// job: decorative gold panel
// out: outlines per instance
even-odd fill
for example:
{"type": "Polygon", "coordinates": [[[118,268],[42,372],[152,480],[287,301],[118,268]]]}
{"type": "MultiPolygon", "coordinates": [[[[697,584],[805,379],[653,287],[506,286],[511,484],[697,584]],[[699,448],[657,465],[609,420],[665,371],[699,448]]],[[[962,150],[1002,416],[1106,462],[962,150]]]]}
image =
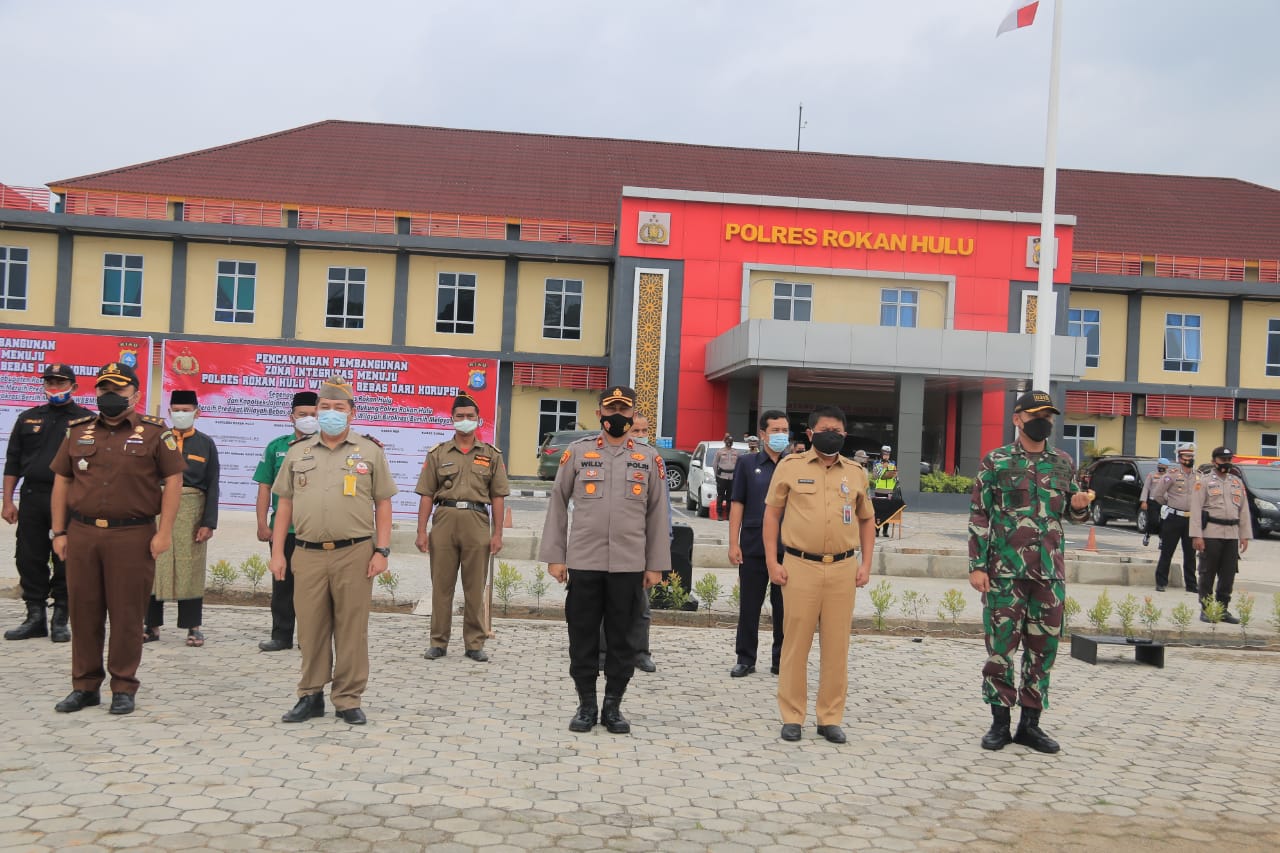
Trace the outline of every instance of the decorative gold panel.
{"type": "Polygon", "coordinates": [[[666,277],[663,273],[644,272],[638,276],[636,323],[634,331],[634,387],[637,393],[637,411],[650,419],[651,434],[657,437],[659,429],[657,416],[662,366],[663,316],[663,295],[666,277]]]}

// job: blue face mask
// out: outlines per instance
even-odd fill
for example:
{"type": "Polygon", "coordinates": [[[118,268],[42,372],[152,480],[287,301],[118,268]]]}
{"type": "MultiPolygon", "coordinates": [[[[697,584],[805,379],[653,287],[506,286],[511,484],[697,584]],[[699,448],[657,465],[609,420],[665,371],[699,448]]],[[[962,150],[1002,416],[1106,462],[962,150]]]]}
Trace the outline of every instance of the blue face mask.
{"type": "Polygon", "coordinates": [[[48,394],[47,397],[49,404],[57,406],[64,405],[72,400],[72,391],[69,389],[66,391],[54,394],[48,394]]]}
{"type": "Polygon", "coordinates": [[[788,434],[775,433],[768,436],[767,441],[769,449],[777,453],[783,452],[790,443],[790,438],[788,434]]]}
{"type": "Polygon", "coordinates": [[[325,410],[318,413],[319,428],[324,434],[332,436],[340,435],[348,427],[348,415],[344,413],[334,410],[325,410]]]}

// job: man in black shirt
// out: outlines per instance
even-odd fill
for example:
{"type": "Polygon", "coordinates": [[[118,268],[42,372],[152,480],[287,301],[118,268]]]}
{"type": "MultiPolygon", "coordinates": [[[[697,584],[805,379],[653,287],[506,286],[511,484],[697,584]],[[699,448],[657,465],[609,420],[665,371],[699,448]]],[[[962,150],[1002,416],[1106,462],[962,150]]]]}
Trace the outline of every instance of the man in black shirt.
{"type": "Polygon", "coordinates": [[[55,363],[45,366],[42,376],[47,403],[21,412],[14,425],[7,448],[3,479],[3,520],[18,525],[15,557],[23,598],[27,606],[26,620],[18,627],[5,632],[5,639],[14,640],[50,636],[53,642],[69,642],[66,572],[65,562],[52,553],[50,502],[53,479],[50,463],[61,444],[70,421],[93,413],[72,401],[77,388],[74,370],[68,364],[55,363]],[[51,598],[53,603],[52,627],[46,621],[46,607],[51,598]],[[21,479],[20,503],[15,505],[13,497],[21,479]],[[52,574],[49,567],[52,554],[52,574]]]}

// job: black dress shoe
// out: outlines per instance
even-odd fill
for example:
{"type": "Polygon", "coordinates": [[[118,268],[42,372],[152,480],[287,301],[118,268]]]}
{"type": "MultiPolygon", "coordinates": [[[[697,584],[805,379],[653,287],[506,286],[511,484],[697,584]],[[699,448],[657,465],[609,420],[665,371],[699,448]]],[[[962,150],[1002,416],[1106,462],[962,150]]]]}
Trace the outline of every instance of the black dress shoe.
{"type": "Polygon", "coordinates": [[[1224,611],[1220,621],[1229,624],[1239,624],[1240,620],[1228,611],[1224,611]]]}
{"type": "Polygon", "coordinates": [[[473,661],[482,662],[487,662],[490,658],[483,649],[470,649],[465,652],[465,656],[473,661]]]}
{"type": "Polygon", "coordinates": [[[100,704],[100,693],[96,691],[73,690],[67,697],[55,705],[55,711],[62,713],[69,713],[78,711],[86,707],[96,706],[100,704]]]}
{"type": "Polygon", "coordinates": [[[260,642],[258,646],[261,652],[273,652],[293,649],[293,645],[291,641],[285,641],[274,637],[269,640],[260,642]]]}
{"type": "Polygon", "coordinates": [[[839,744],[843,744],[847,742],[847,737],[839,725],[830,724],[832,725],[821,725],[817,726],[817,733],[831,743],[839,744]]]}
{"type": "Polygon", "coordinates": [[[774,664],[770,668],[771,674],[776,676],[779,675],[779,665],[774,664]]]}
{"type": "Polygon", "coordinates": [[[755,672],[756,670],[755,666],[741,663],[737,663],[731,670],[730,673],[731,677],[737,678],[744,677],[755,672]]]}
{"type": "Polygon", "coordinates": [[[652,657],[649,653],[640,653],[637,657],[635,663],[635,667],[647,673],[651,673],[656,672],[656,665],[652,657]]]}
{"type": "Polygon", "coordinates": [[[1161,592],[1167,591],[1166,590],[1166,586],[1164,585],[1157,585],[1156,587],[1156,591],[1161,592]]]}
{"type": "Polygon", "coordinates": [[[341,710],[335,710],[335,716],[352,725],[364,725],[368,720],[360,707],[351,709],[341,710]]]}
{"type": "Polygon", "coordinates": [[[434,660],[443,657],[448,653],[445,647],[430,646],[424,654],[424,658],[428,660],[434,660]]]}
{"type": "Polygon", "coordinates": [[[135,702],[133,694],[116,692],[118,693],[113,693],[109,713],[115,715],[124,715],[132,713],[135,709],[135,702]]]}
{"type": "Polygon", "coordinates": [[[291,723],[300,722],[313,718],[323,716],[325,712],[323,691],[301,697],[293,708],[281,717],[282,722],[291,723]]]}
{"type": "Polygon", "coordinates": [[[780,735],[782,740],[791,742],[800,741],[802,734],[802,728],[800,724],[787,723],[782,725],[780,735]]]}

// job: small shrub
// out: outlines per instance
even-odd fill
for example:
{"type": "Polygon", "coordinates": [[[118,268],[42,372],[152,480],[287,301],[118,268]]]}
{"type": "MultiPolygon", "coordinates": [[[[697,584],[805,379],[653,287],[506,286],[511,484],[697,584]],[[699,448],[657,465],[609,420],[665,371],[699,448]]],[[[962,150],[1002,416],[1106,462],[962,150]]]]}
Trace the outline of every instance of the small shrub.
{"type": "Polygon", "coordinates": [[[1064,633],[1068,632],[1072,622],[1081,612],[1081,606],[1078,601],[1071,597],[1066,597],[1064,604],[1064,633]]]}
{"type": "Polygon", "coordinates": [[[730,593],[729,602],[735,612],[741,609],[741,589],[740,584],[734,584],[730,593]]]}
{"type": "Polygon", "coordinates": [[[256,593],[260,584],[269,571],[268,564],[261,555],[253,553],[240,566],[240,574],[251,582],[253,593],[256,593]]]}
{"type": "Polygon", "coordinates": [[[1140,619],[1147,627],[1150,636],[1154,639],[1156,626],[1159,622],[1162,615],[1162,610],[1155,607],[1151,596],[1145,596],[1143,605],[1139,614],[1140,619]]]}
{"type": "Polygon", "coordinates": [[[510,605],[522,581],[522,577],[514,565],[505,561],[500,561],[498,570],[493,579],[493,587],[494,595],[498,598],[504,616],[508,614],[510,605]]]}
{"type": "Polygon", "coordinates": [[[913,590],[908,590],[901,593],[900,608],[904,616],[910,617],[918,626],[921,622],[920,615],[929,602],[928,594],[913,590]]]}
{"type": "Polygon", "coordinates": [[[395,594],[400,582],[399,578],[392,570],[388,569],[376,576],[376,581],[379,586],[386,590],[391,599],[393,607],[396,606],[396,598],[395,594]]]}
{"type": "Polygon", "coordinates": [[[717,577],[711,573],[706,573],[694,586],[694,591],[701,600],[707,611],[709,624],[712,618],[712,608],[715,601],[721,596],[723,589],[717,577]]]}
{"type": "Polygon", "coordinates": [[[1185,639],[1185,635],[1196,612],[1186,603],[1182,602],[1175,606],[1171,611],[1170,617],[1174,625],[1178,630],[1180,640],[1185,639]]]}
{"type": "Polygon", "coordinates": [[[536,607],[540,609],[542,597],[548,592],[550,585],[549,577],[540,563],[536,568],[532,579],[527,582],[526,588],[530,595],[535,599],[536,607]]]}
{"type": "Polygon", "coordinates": [[[973,478],[955,474],[949,474],[939,471],[935,471],[928,474],[920,475],[920,488],[922,492],[965,494],[971,493],[973,486],[973,478]]]}
{"type": "Polygon", "coordinates": [[[1270,617],[1270,621],[1275,631],[1280,634],[1280,592],[1273,594],[1273,609],[1270,617]]]}
{"type": "Polygon", "coordinates": [[[1109,596],[1109,590],[1105,588],[1094,607],[1087,611],[1087,617],[1097,633],[1101,634],[1105,632],[1114,608],[1109,596]]]}
{"type": "Polygon", "coordinates": [[[1256,600],[1252,593],[1245,592],[1238,596],[1237,605],[1237,616],[1239,620],[1239,624],[1242,634],[1242,641],[1247,643],[1247,629],[1252,620],[1256,600]]]}
{"type": "Polygon", "coordinates": [[[216,562],[210,569],[209,573],[212,579],[212,584],[217,592],[221,593],[225,592],[226,588],[238,578],[240,572],[226,560],[222,559],[216,562]]]}
{"type": "Polygon", "coordinates": [[[967,603],[963,594],[959,589],[949,589],[944,593],[938,609],[939,618],[949,619],[953,625],[957,624],[959,617],[966,608],[967,603]]]}
{"type": "Polygon", "coordinates": [[[885,626],[885,615],[891,606],[895,598],[890,583],[886,580],[881,580],[876,586],[870,589],[869,593],[872,603],[874,614],[873,620],[877,630],[883,630],[885,626]]]}
{"type": "Polygon", "coordinates": [[[683,582],[678,572],[671,572],[661,585],[665,590],[671,609],[676,611],[683,610],[690,599],[690,592],[683,587],[683,582]]]}
{"type": "Polygon", "coordinates": [[[1140,608],[1136,597],[1130,593],[1116,607],[1116,613],[1120,620],[1124,637],[1133,637],[1135,624],[1140,608]]]}
{"type": "Polygon", "coordinates": [[[1201,601],[1202,609],[1202,613],[1211,625],[1211,635],[1216,637],[1216,629],[1226,611],[1226,607],[1222,603],[1212,596],[1207,596],[1201,601]]]}

